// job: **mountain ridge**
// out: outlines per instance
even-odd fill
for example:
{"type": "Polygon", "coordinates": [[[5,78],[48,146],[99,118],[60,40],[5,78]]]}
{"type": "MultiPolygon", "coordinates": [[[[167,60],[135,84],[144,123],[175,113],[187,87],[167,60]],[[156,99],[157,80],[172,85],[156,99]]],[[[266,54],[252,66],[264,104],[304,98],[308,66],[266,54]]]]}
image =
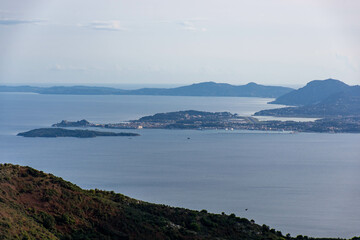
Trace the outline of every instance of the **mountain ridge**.
{"type": "Polygon", "coordinates": [[[128,90],[106,87],[78,86],[71,86],[67,87],[63,86],[43,87],[21,86],[0,86],[0,92],[32,92],[42,94],[57,94],[80,95],[149,95],[172,96],[204,96],[237,97],[258,97],[275,98],[294,90],[291,88],[276,86],[267,86],[254,83],[250,83],[243,85],[233,85],[225,83],[207,82],[202,82],[200,83],[196,83],[189,85],[172,88],[142,88],[134,90],[128,90]]]}
{"type": "Polygon", "coordinates": [[[322,118],[329,117],[360,116],[360,86],[356,85],[354,86],[350,86],[338,80],[330,79],[325,80],[317,80],[309,82],[305,87],[298,89],[279,97],[274,101],[269,103],[287,105],[291,105],[294,107],[289,107],[274,109],[262,110],[253,114],[256,116],[302,117],[318,117],[322,118]]]}
{"type": "Polygon", "coordinates": [[[345,91],[352,87],[338,80],[329,78],[331,79],[319,80],[314,80],[309,82],[303,87],[280,96],[275,100],[269,103],[274,104],[279,104],[297,106],[302,106],[319,103],[329,97],[333,94],[345,91]]]}

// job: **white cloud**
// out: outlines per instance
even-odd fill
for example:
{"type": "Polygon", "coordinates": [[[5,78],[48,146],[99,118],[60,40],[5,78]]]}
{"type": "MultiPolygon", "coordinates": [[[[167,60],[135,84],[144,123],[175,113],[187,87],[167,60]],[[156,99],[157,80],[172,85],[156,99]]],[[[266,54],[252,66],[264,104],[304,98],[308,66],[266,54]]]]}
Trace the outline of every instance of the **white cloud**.
{"type": "Polygon", "coordinates": [[[2,18],[4,19],[0,19],[0,25],[12,25],[29,24],[37,24],[43,22],[42,20],[26,20],[22,19],[8,18],[2,18]]]}
{"type": "Polygon", "coordinates": [[[94,21],[86,25],[80,25],[78,26],[87,27],[95,30],[99,30],[116,31],[122,31],[127,30],[126,28],[122,26],[121,22],[117,20],[112,20],[110,21],[94,21]]]}
{"type": "Polygon", "coordinates": [[[50,68],[50,70],[55,71],[86,71],[87,69],[88,68],[82,67],[70,66],[66,66],[59,64],[55,64],[54,66],[50,68]]]}
{"type": "Polygon", "coordinates": [[[178,24],[182,25],[183,29],[190,31],[196,31],[197,29],[194,24],[195,23],[193,23],[189,21],[185,21],[181,22],[178,24]]]}
{"type": "Polygon", "coordinates": [[[203,27],[199,27],[194,23],[205,20],[203,19],[197,19],[198,18],[194,19],[186,20],[182,21],[178,21],[177,24],[181,25],[184,30],[195,32],[203,32],[207,31],[207,29],[203,27]]]}
{"type": "Polygon", "coordinates": [[[357,61],[351,56],[344,53],[336,52],[335,54],[335,58],[340,62],[344,64],[347,67],[355,71],[359,71],[360,70],[360,66],[358,61],[357,61]]]}

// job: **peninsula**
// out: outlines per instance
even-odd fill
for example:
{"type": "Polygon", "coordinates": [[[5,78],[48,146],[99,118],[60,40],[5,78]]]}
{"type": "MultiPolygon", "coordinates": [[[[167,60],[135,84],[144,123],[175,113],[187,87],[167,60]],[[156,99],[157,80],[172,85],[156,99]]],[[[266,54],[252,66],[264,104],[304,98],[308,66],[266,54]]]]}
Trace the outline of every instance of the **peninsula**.
{"type": "Polygon", "coordinates": [[[53,124],[53,127],[94,127],[120,129],[140,129],[144,128],[153,129],[191,129],[206,130],[213,129],[236,130],[250,130],[273,131],[308,132],[353,133],[360,133],[360,116],[343,117],[337,118],[338,117],[320,119],[315,121],[302,122],[290,121],[260,121],[254,117],[245,117],[227,112],[209,112],[190,110],[185,111],[172,112],[164,113],[160,113],[150,116],[146,116],[139,119],[127,122],[102,124],[96,123],[91,123],[86,120],[77,121],[73,122],[64,120],[59,123],[53,124]]]}
{"type": "Polygon", "coordinates": [[[16,134],[19,136],[28,137],[60,137],[68,137],[87,138],[91,138],[99,136],[139,136],[139,134],[133,133],[125,133],[123,132],[119,133],[109,132],[105,132],[86,130],[71,130],[59,128],[39,128],[41,129],[36,129],[25,132],[20,133],[16,134]]]}

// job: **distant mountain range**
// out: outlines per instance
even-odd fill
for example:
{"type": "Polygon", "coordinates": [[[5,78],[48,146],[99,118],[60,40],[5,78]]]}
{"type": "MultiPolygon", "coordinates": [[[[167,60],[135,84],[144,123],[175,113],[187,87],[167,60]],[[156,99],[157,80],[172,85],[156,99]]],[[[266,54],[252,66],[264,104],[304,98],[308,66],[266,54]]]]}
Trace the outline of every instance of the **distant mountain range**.
{"type": "Polygon", "coordinates": [[[290,88],[278,86],[266,86],[252,83],[237,86],[224,83],[206,82],[173,88],[144,88],[133,90],[128,90],[106,87],[76,86],[35,87],[31,86],[0,86],[0,92],[30,92],[42,94],[84,95],[146,95],[179,96],[196,96],[241,97],[252,97],[275,98],[277,99],[270,104],[279,104],[293,106],[284,108],[265,110],[259,111],[254,115],[261,116],[304,117],[330,117],[353,116],[360,116],[360,86],[350,86],[338,80],[332,79],[316,80],[310,82],[305,86],[296,90],[290,88]]]}
{"type": "Polygon", "coordinates": [[[299,107],[289,107],[276,109],[262,110],[254,114],[258,116],[272,116],[295,117],[331,117],[354,116],[360,116],[360,86],[350,86],[338,80],[330,79],[325,80],[315,80],[310,82],[304,87],[290,92],[284,95],[279,97],[274,101],[269,103],[297,106],[299,107]]]}
{"type": "Polygon", "coordinates": [[[127,90],[114,88],[104,87],[74,86],[66,87],[67,86],[44,87],[20,86],[0,86],[0,92],[30,92],[42,94],[57,94],[80,95],[153,95],[176,96],[209,96],[244,97],[254,97],[275,98],[290,92],[294,89],[290,88],[277,86],[266,86],[253,83],[249,83],[245,85],[241,85],[237,86],[224,83],[204,82],[175,88],[144,88],[133,90],[127,90]]]}

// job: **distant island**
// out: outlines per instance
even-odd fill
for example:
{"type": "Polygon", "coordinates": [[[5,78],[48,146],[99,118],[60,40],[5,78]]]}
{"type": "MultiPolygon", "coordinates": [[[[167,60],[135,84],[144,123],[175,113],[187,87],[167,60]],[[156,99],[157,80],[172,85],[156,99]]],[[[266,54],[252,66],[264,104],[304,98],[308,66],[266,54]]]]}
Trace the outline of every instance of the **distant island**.
{"type": "Polygon", "coordinates": [[[279,108],[259,111],[254,114],[256,116],[268,116],[291,117],[313,117],[330,118],[353,117],[360,116],[360,86],[350,86],[338,80],[330,79],[325,80],[317,80],[309,82],[305,87],[290,92],[284,95],[279,97],[274,101],[269,103],[288,105],[294,107],[279,108]]]}
{"type": "MultiPolygon", "coordinates": [[[[85,190],[61,178],[32,168],[9,164],[0,164],[0,233],[2,239],[49,239],[53,240],[70,239],[133,239],[163,240],[168,239],[191,240],[220,239],[225,240],[238,239],[261,240],[265,239],[272,240],[317,240],[310,237],[301,235],[294,237],[276,230],[264,224],[259,226],[254,220],[250,220],[231,214],[217,214],[209,213],[205,210],[198,211],[158,204],[149,203],[131,198],[121,194],[97,189],[85,190]]],[[[318,240],[329,240],[332,238],[322,238],[318,240]]],[[[359,240],[359,237],[355,237],[351,240],[359,240]]]]}
{"type": "Polygon", "coordinates": [[[235,130],[249,130],[272,131],[305,132],[317,132],[321,133],[325,132],[338,133],[346,132],[347,133],[360,133],[360,117],[327,118],[314,121],[303,122],[289,121],[260,121],[253,117],[243,117],[227,112],[209,112],[190,110],[185,111],[172,112],[164,113],[160,113],[150,116],[143,117],[137,120],[133,120],[128,122],[100,124],[101,123],[91,123],[86,120],[75,121],[73,122],[64,120],[51,126],[56,127],[94,127],[120,129],[140,129],[144,128],[153,129],[189,129],[208,130],[212,129],[235,130]]]}
{"type": "Polygon", "coordinates": [[[55,137],[68,137],[87,138],[91,138],[99,136],[139,136],[139,134],[133,133],[123,133],[105,132],[86,130],[71,130],[59,128],[39,128],[41,129],[36,129],[25,132],[20,133],[16,134],[19,136],[28,137],[46,137],[50,138],[55,137]]]}
{"type": "Polygon", "coordinates": [[[203,82],[185,86],[173,88],[144,88],[133,90],[128,90],[106,87],[75,86],[34,87],[30,86],[0,86],[0,92],[29,92],[43,94],[52,94],[75,95],[147,95],[170,96],[191,96],[236,97],[251,97],[274,98],[281,96],[293,90],[292,88],[277,86],[266,86],[253,83],[249,83],[245,85],[241,85],[237,86],[224,83],[207,82],[203,82]]]}
{"type": "MultiPolygon", "coordinates": [[[[147,128],[160,129],[226,129],[231,130],[235,129],[277,131],[322,132],[337,132],[360,133],[360,86],[350,86],[338,80],[332,79],[312,81],[302,88],[295,90],[289,88],[264,86],[253,83],[241,86],[236,86],[211,82],[200,83],[182,87],[165,89],[150,88],[134,90],[124,90],[111,88],[93,87],[61,87],[39,88],[27,86],[21,87],[0,87],[0,91],[20,91],[37,92],[43,94],[91,94],[154,95],[189,96],[232,96],[271,97],[278,96],[271,104],[282,104],[292,106],[282,108],[263,110],[255,113],[253,117],[244,117],[226,112],[207,112],[191,110],[165,113],[161,113],[122,123],[95,124],[84,120],[72,122],[64,120],[53,125],[53,127],[91,127],[127,129],[147,128]],[[255,116],[298,117],[322,118],[313,122],[279,121],[258,121],[255,116]]],[[[60,135],[65,134],[82,135],[79,133],[55,133],[60,135]]],[[[93,136],[97,133],[86,133],[93,136]]]]}

